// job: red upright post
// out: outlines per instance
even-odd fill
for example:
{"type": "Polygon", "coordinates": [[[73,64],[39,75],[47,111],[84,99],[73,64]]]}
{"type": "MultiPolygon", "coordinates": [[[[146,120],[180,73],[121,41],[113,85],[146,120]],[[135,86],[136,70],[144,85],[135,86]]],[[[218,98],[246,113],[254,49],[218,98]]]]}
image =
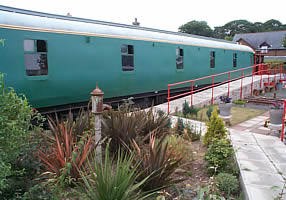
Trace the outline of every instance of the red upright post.
{"type": "Polygon", "coordinates": [[[270,64],[267,64],[268,70],[268,85],[270,85],[270,64]]]}
{"type": "Polygon", "coordinates": [[[240,96],[240,100],[242,100],[242,95],[243,81],[243,68],[242,70],[241,79],[241,83],[240,96]]]}
{"type": "Polygon", "coordinates": [[[277,63],[275,64],[274,77],[274,84],[276,84],[276,79],[277,67],[277,63]]]}
{"type": "Polygon", "coordinates": [[[229,75],[228,86],[228,96],[229,98],[230,88],[230,72],[227,74],[229,75]]]}
{"type": "Polygon", "coordinates": [[[170,86],[168,84],[168,116],[170,113],[170,108],[169,110],[170,104],[169,106],[170,102],[169,104],[170,100],[170,86]]]}
{"type": "Polygon", "coordinates": [[[191,82],[191,107],[193,104],[193,79],[191,82]]]}
{"type": "Polygon", "coordinates": [[[261,65],[259,65],[260,77],[260,88],[262,88],[262,76],[263,70],[261,69],[261,65]]]}
{"type": "Polygon", "coordinates": [[[283,143],[284,135],[285,121],[285,115],[286,105],[286,101],[284,98],[284,103],[283,118],[282,123],[281,136],[281,140],[283,143]]]}
{"type": "Polygon", "coordinates": [[[280,82],[282,78],[282,64],[281,62],[280,71],[280,82]]]}
{"type": "Polygon", "coordinates": [[[214,76],[212,74],[212,94],[211,103],[213,106],[213,100],[214,86],[214,76]]]}
{"type": "Polygon", "coordinates": [[[251,96],[253,96],[253,79],[254,73],[252,69],[252,76],[251,89],[251,96]]]}

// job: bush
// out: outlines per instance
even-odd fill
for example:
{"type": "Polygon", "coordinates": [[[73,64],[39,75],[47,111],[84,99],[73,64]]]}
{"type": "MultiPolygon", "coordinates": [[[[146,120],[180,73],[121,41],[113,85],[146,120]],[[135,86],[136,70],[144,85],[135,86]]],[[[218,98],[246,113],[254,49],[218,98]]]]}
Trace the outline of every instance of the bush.
{"type": "Polygon", "coordinates": [[[220,191],[226,193],[229,197],[229,195],[236,194],[238,192],[239,188],[239,182],[237,178],[231,174],[225,173],[219,173],[216,178],[217,184],[218,182],[218,187],[220,191]]]}
{"type": "Polygon", "coordinates": [[[241,100],[237,100],[233,101],[234,104],[243,105],[247,104],[246,103],[245,101],[241,100]]]}
{"type": "Polygon", "coordinates": [[[75,124],[74,122],[72,113],[70,111],[67,121],[57,122],[59,121],[53,121],[49,116],[48,121],[51,134],[45,133],[45,136],[50,140],[50,144],[47,149],[42,147],[39,151],[39,158],[42,160],[47,171],[50,175],[50,182],[54,182],[55,186],[59,186],[62,188],[66,185],[73,185],[80,176],[78,170],[78,169],[86,165],[86,160],[92,150],[95,146],[93,139],[94,134],[93,129],[89,130],[86,130],[88,126],[88,113],[81,112],[75,124]]]}
{"type": "Polygon", "coordinates": [[[137,200],[146,198],[148,195],[140,193],[138,189],[145,182],[148,177],[135,184],[137,179],[139,175],[137,172],[138,162],[134,164],[134,156],[129,154],[124,154],[119,150],[117,154],[117,159],[113,159],[109,157],[108,145],[105,151],[105,156],[104,161],[98,162],[96,154],[92,156],[88,163],[88,168],[82,171],[81,170],[81,175],[83,183],[80,187],[80,191],[84,191],[81,194],[87,198],[85,199],[98,200],[111,200],[115,199],[122,200],[137,200]],[[117,161],[114,164],[113,160],[117,161]]]}
{"type": "Polygon", "coordinates": [[[185,134],[184,133],[185,127],[183,120],[183,119],[178,117],[177,120],[176,127],[175,125],[175,130],[176,134],[181,135],[185,134]]]}
{"type": "Polygon", "coordinates": [[[186,101],[185,99],[185,102],[183,104],[183,110],[182,108],[183,115],[186,117],[189,113],[190,115],[191,109],[189,105],[186,101]]]}
{"type": "MultiPolygon", "coordinates": [[[[220,172],[228,166],[234,154],[234,151],[231,145],[230,146],[230,141],[227,139],[214,139],[210,145],[209,146],[205,155],[205,159],[208,163],[208,166],[211,167],[217,167],[217,171],[220,172]]],[[[211,173],[212,171],[213,173],[213,168],[209,168],[211,173]]]]}
{"type": "Polygon", "coordinates": [[[197,127],[194,125],[189,124],[191,123],[186,123],[185,128],[186,126],[186,131],[185,133],[187,137],[187,139],[191,140],[192,142],[195,141],[200,140],[201,136],[201,126],[199,131],[198,129],[197,131],[197,127]]]}
{"type": "Polygon", "coordinates": [[[206,122],[207,130],[203,138],[203,144],[205,145],[209,145],[212,141],[214,139],[221,139],[226,138],[228,132],[227,131],[224,124],[223,120],[218,117],[218,114],[216,110],[215,109],[212,113],[210,121],[206,122]]]}
{"type": "Polygon", "coordinates": [[[175,135],[169,135],[171,136],[167,136],[164,142],[168,144],[168,154],[172,154],[172,158],[175,160],[183,159],[182,160],[182,161],[187,162],[191,160],[192,160],[192,150],[190,146],[182,137],[175,135]]]}
{"type": "Polygon", "coordinates": [[[213,112],[213,107],[210,106],[206,112],[206,114],[208,118],[209,122],[210,121],[212,112],[213,112]]]}
{"type": "Polygon", "coordinates": [[[25,191],[29,185],[31,181],[28,184],[27,180],[30,180],[36,173],[40,167],[37,160],[34,155],[36,149],[41,142],[41,137],[35,137],[38,133],[37,129],[40,128],[31,124],[31,122],[36,120],[43,121],[42,117],[30,107],[29,103],[24,95],[17,95],[13,88],[6,88],[4,84],[4,75],[0,73],[0,147],[0,195],[4,198],[12,198],[11,196],[15,195],[16,190],[21,193],[25,191]],[[25,180],[25,185],[18,183],[25,180]]]}
{"type": "Polygon", "coordinates": [[[154,191],[162,189],[170,186],[181,181],[182,180],[177,180],[171,177],[171,175],[179,165],[182,158],[174,158],[172,153],[167,153],[170,152],[168,148],[168,143],[164,143],[164,137],[157,142],[155,137],[156,133],[152,133],[150,136],[150,140],[148,148],[141,149],[134,140],[135,154],[135,158],[140,161],[141,161],[138,167],[139,172],[143,173],[136,179],[139,181],[145,180],[148,176],[149,177],[146,181],[141,188],[145,191],[150,191],[150,190],[154,191]]]}

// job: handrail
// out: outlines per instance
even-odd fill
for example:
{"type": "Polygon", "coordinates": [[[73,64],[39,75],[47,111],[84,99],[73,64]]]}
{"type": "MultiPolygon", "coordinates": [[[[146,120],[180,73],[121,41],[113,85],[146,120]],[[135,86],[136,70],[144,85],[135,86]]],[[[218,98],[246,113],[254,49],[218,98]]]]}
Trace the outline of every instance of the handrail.
{"type": "Polygon", "coordinates": [[[191,107],[193,104],[193,96],[194,92],[198,92],[207,89],[212,88],[212,93],[211,104],[213,104],[214,87],[227,83],[228,83],[228,95],[229,97],[230,83],[231,82],[235,80],[241,79],[240,98],[242,98],[243,78],[250,76],[252,76],[251,89],[251,96],[253,93],[253,76],[255,75],[259,75],[261,76],[260,83],[260,88],[262,88],[262,76],[264,75],[268,75],[268,83],[269,85],[270,78],[270,74],[274,73],[274,82],[276,82],[276,80],[278,71],[280,72],[280,81],[282,78],[283,63],[280,63],[280,65],[279,70],[278,67],[279,63],[272,63],[270,64],[255,64],[255,65],[239,69],[224,72],[199,78],[194,79],[175,83],[169,84],[168,85],[168,98],[167,96],[168,104],[168,115],[170,112],[170,100],[183,96],[191,94],[191,107]],[[188,84],[186,83],[191,83],[191,91],[179,94],[180,95],[170,96],[171,87],[180,85],[184,84],[188,84]],[[208,86],[195,90],[194,89],[194,82],[202,80],[212,78],[212,84],[208,86]],[[214,78],[223,75],[225,75],[228,74],[228,80],[222,81],[218,83],[215,83],[214,78]],[[231,73],[237,72],[241,72],[241,76],[236,77],[232,79],[231,78],[231,73]],[[244,74],[244,70],[248,70],[252,68],[252,72],[248,74],[244,74]],[[271,69],[271,65],[274,65],[274,69],[271,69]],[[258,67],[258,70],[255,69],[258,67]]]}

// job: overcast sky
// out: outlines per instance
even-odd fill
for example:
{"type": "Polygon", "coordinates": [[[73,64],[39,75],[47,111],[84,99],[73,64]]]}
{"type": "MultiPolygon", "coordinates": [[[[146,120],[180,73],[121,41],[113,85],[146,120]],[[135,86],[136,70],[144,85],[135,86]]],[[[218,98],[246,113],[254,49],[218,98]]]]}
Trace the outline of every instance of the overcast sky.
{"type": "Polygon", "coordinates": [[[286,25],[286,0],[274,0],[270,1],[262,0],[179,0],[143,0],[139,1],[135,0],[0,0],[0,5],[20,8],[56,14],[65,15],[70,12],[74,17],[79,17],[106,21],[127,24],[131,24],[136,16],[141,26],[154,28],[173,31],[178,31],[179,26],[189,21],[195,20],[202,21],[206,21],[210,27],[221,26],[230,21],[240,19],[245,19],[252,22],[264,22],[270,19],[276,19],[286,25]]]}

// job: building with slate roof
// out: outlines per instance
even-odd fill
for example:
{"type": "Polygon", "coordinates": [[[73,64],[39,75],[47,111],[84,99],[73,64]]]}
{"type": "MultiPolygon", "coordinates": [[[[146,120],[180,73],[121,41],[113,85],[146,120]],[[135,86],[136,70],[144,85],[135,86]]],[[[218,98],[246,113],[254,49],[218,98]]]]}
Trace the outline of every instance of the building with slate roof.
{"type": "Polygon", "coordinates": [[[286,30],[284,31],[263,32],[256,33],[252,33],[236,34],[233,39],[233,41],[243,45],[247,45],[255,51],[261,52],[267,56],[286,56],[286,48],[284,47],[283,46],[282,42],[286,34],[286,30]]]}

